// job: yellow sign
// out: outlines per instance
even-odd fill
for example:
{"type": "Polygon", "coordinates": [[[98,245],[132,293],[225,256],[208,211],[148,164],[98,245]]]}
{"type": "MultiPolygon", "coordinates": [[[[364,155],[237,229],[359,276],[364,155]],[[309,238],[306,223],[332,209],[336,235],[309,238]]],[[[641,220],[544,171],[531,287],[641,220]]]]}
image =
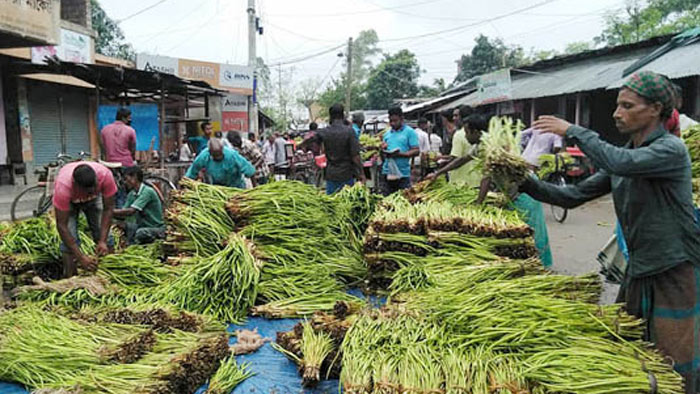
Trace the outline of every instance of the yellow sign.
{"type": "Polygon", "coordinates": [[[219,65],[215,63],[202,62],[198,61],[183,59],[179,59],[178,65],[179,69],[178,76],[185,79],[198,80],[206,82],[213,86],[219,86],[219,65]]]}

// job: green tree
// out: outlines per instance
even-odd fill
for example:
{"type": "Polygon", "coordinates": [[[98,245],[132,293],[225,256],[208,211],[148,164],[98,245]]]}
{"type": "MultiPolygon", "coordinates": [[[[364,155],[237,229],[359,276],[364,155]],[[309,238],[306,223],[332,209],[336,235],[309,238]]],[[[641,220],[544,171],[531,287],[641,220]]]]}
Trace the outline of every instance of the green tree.
{"type": "Polygon", "coordinates": [[[523,49],[518,46],[506,46],[501,39],[490,39],[484,35],[480,35],[475,39],[476,43],[470,54],[463,54],[459,61],[460,70],[454,82],[463,82],[475,76],[484,74],[508,67],[519,67],[527,61],[523,49]]]}
{"type": "MultiPolygon", "coordinates": [[[[332,79],[324,91],[320,95],[318,101],[323,108],[322,115],[327,116],[327,109],[331,106],[337,103],[345,104],[345,98],[346,86],[345,81],[345,73],[339,78],[332,79]]],[[[352,85],[351,102],[351,110],[360,109],[365,109],[367,104],[366,83],[355,83],[352,85]]]]}
{"type": "MultiPolygon", "coordinates": [[[[379,41],[377,34],[373,29],[361,31],[358,35],[358,37],[353,40],[352,50],[352,58],[353,62],[352,73],[352,83],[365,83],[372,65],[372,59],[382,53],[381,52],[377,45],[379,41]]],[[[343,65],[347,66],[347,60],[346,58],[343,65]]]]}
{"type": "MultiPolygon", "coordinates": [[[[372,59],[382,52],[377,45],[379,40],[377,34],[374,30],[364,30],[359,33],[357,37],[353,40],[352,53],[352,71],[351,106],[348,110],[364,109],[367,101],[366,94],[367,79],[372,66],[372,59]]],[[[342,72],[338,78],[333,78],[320,95],[319,102],[323,107],[327,108],[336,103],[344,103],[347,78],[346,72],[342,72]]],[[[347,69],[347,57],[343,62],[344,69],[347,69]]],[[[323,111],[324,115],[328,111],[323,111]]]]}
{"type": "Polygon", "coordinates": [[[316,79],[310,78],[301,82],[297,91],[297,103],[305,108],[308,113],[308,117],[309,121],[313,121],[313,113],[312,108],[313,104],[317,103],[319,98],[319,91],[318,93],[320,81],[316,79]]]}
{"type": "Polygon", "coordinates": [[[91,0],[91,18],[92,28],[96,31],[97,35],[95,42],[95,51],[103,55],[115,57],[127,60],[134,61],[136,56],[133,48],[130,44],[126,42],[123,32],[117,23],[109,17],[101,7],[97,0],[91,0]]]}
{"type": "Polygon", "coordinates": [[[588,51],[593,49],[593,45],[591,42],[583,41],[575,41],[577,42],[572,42],[568,44],[565,48],[564,53],[568,55],[576,54],[581,52],[588,51]]]}
{"type": "Polygon", "coordinates": [[[627,0],[624,14],[611,13],[605,16],[605,27],[601,35],[595,38],[595,43],[602,43],[611,46],[638,42],[655,36],[674,33],[700,25],[700,0],[627,0]]]}
{"type": "Polygon", "coordinates": [[[384,58],[380,64],[370,72],[367,89],[367,102],[369,109],[388,109],[391,104],[397,99],[416,97],[419,92],[418,82],[421,72],[416,56],[410,50],[405,49],[393,54],[385,54],[384,58]]]}

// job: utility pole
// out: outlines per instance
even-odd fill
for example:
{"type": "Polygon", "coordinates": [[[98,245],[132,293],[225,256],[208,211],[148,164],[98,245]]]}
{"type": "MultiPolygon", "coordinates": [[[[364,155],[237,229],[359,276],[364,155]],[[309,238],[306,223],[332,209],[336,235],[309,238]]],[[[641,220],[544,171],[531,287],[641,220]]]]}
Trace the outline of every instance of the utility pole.
{"type": "Polygon", "coordinates": [[[346,56],[347,64],[346,91],[345,104],[345,108],[349,117],[350,113],[351,103],[352,76],[352,57],[353,59],[352,50],[353,39],[351,36],[348,41],[347,58],[346,56]]]}
{"type": "Polygon", "coordinates": [[[253,132],[257,139],[258,135],[258,123],[257,92],[257,69],[256,36],[259,32],[255,8],[255,0],[248,0],[248,6],[247,10],[248,16],[248,27],[249,31],[248,44],[248,51],[249,57],[248,62],[248,66],[253,68],[253,94],[249,99],[249,132],[253,132]]]}
{"type": "MultiPolygon", "coordinates": [[[[282,82],[282,67],[283,66],[279,65],[278,70],[278,83],[279,103],[279,107],[282,114],[282,119],[286,124],[286,107],[285,98],[283,97],[282,82]]],[[[282,130],[282,132],[286,132],[286,130],[282,130]]]]}

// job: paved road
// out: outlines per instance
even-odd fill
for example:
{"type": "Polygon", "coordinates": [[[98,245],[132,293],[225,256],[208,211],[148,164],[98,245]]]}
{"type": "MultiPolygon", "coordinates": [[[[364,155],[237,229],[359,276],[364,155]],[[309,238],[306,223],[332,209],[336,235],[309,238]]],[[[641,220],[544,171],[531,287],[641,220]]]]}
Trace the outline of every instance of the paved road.
{"type": "MultiPolygon", "coordinates": [[[[592,272],[598,272],[600,266],[596,259],[597,255],[614,231],[615,215],[611,196],[606,196],[569,212],[567,219],[562,225],[553,219],[549,205],[544,205],[554,262],[553,269],[558,272],[569,274],[580,274],[592,272]]],[[[605,283],[601,303],[613,303],[619,286],[605,283]]]]}

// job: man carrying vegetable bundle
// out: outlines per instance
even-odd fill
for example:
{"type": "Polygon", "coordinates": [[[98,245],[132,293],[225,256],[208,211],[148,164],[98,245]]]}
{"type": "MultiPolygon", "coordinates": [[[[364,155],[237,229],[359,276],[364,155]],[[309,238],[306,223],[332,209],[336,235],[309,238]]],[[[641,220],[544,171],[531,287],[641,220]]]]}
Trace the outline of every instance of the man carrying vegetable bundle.
{"type": "Polygon", "coordinates": [[[124,177],[126,185],[130,191],[127,196],[125,204],[123,209],[116,209],[113,215],[119,218],[131,218],[136,219],[125,223],[126,236],[129,244],[146,244],[165,237],[165,226],[163,220],[163,212],[161,200],[157,193],[151,186],[147,185],[143,182],[143,171],[138,167],[130,167],[124,170],[124,177]]]}
{"type": "Polygon", "coordinates": [[[211,139],[208,143],[208,148],[202,151],[196,158],[184,176],[210,184],[245,189],[245,184],[243,177],[252,177],[255,173],[255,167],[237,152],[229,148],[224,147],[221,141],[217,139],[211,139]]]}
{"type": "Polygon", "coordinates": [[[113,246],[113,240],[110,233],[110,229],[117,187],[111,172],[107,167],[95,162],[73,162],[62,167],[57,176],[54,185],[53,204],[55,211],[57,229],[62,241],[60,248],[63,262],[63,277],[67,278],[77,274],[77,263],[84,269],[92,270],[96,268],[97,262],[93,257],[83,254],[80,249],[80,241],[78,235],[78,218],[81,212],[85,214],[92,236],[96,244],[96,251],[99,256],[108,254],[113,246]]]}
{"type": "Polygon", "coordinates": [[[625,277],[618,296],[618,302],[624,302],[628,312],[647,321],[646,339],[655,343],[662,352],[673,360],[675,369],[685,377],[686,393],[696,393],[700,388],[700,265],[700,229],[694,222],[691,179],[691,163],[688,152],[681,139],[674,137],[663,127],[674,108],[675,99],[672,83],[664,76],[648,71],[635,73],[618,93],[617,108],[613,115],[619,131],[629,135],[631,140],[626,147],[617,147],[602,141],[597,133],[550,116],[541,117],[534,125],[538,129],[572,139],[600,170],[594,175],[577,185],[559,187],[530,178],[520,187],[524,192],[541,201],[572,208],[608,193],[612,192],[617,216],[628,244],[630,257],[625,277]]]}

